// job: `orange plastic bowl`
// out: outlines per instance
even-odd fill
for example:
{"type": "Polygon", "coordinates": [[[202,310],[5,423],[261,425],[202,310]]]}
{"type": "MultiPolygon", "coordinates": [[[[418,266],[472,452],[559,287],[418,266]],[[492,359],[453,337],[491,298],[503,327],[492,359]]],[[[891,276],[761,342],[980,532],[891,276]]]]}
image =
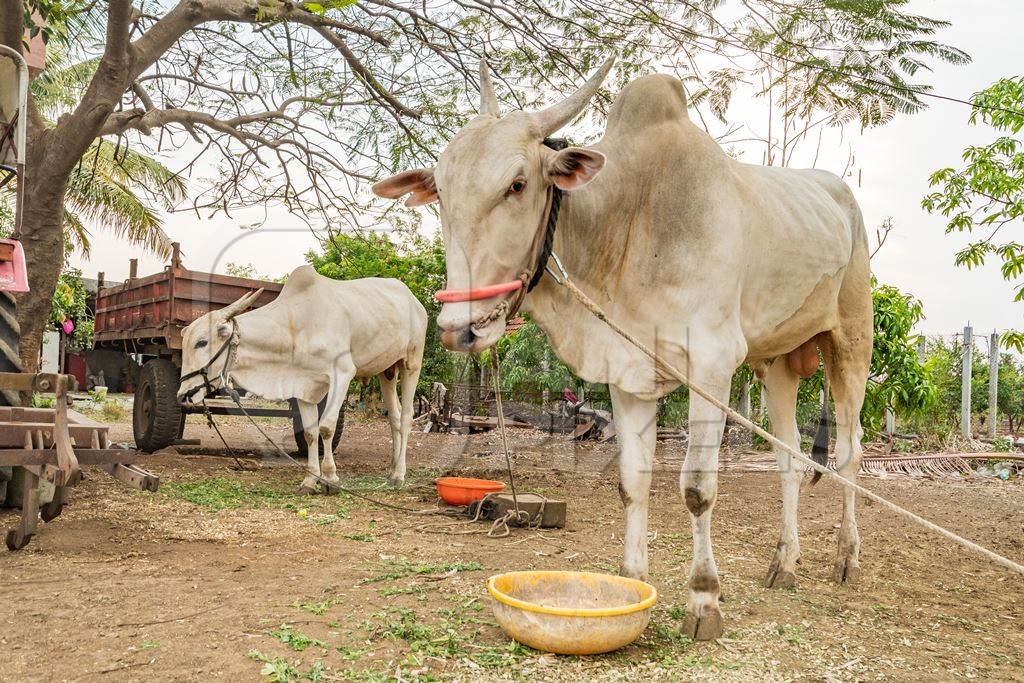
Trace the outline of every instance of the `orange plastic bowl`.
{"type": "Polygon", "coordinates": [[[483,499],[486,494],[504,491],[505,484],[499,481],[472,478],[452,477],[445,477],[439,479],[435,482],[439,496],[449,505],[464,506],[476,501],[483,499]]]}

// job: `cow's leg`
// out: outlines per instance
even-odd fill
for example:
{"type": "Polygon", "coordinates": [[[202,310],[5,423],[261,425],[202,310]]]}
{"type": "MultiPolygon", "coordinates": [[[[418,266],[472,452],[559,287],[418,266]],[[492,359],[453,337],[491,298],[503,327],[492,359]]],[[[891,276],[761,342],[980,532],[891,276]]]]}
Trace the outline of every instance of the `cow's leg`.
{"type": "MultiPolygon", "coordinates": [[[[689,442],[680,480],[683,497],[691,516],[693,541],[693,557],[690,574],[690,591],[683,628],[683,632],[697,640],[711,640],[721,636],[723,629],[719,606],[720,586],[712,550],[711,535],[712,514],[717,495],[718,456],[726,418],[720,410],[695,394],[691,394],[689,413],[689,442]]],[[[695,382],[724,403],[728,402],[731,378],[734,368],[722,368],[716,372],[697,364],[692,376],[695,382]]]]}
{"type": "Polygon", "coordinates": [[[397,458],[393,463],[393,468],[390,478],[391,483],[396,487],[403,486],[406,472],[406,455],[414,410],[414,402],[420,371],[419,365],[412,367],[403,364],[400,375],[401,387],[400,428],[400,445],[397,458]]]}
{"type": "Polygon", "coordinates": [[[392,438],[392,464],[388,482],[393,486],[401,486],[404,481],[404,457],[402,452],[401,417],[401,409],[397,392],[398,378],[398,364],[379,375],[382,397],[386,410],[392,438]]]}
{"type": "MultiPolygon", "coordinates": [[[[834,331],[828,335],[823,344],[826,369],[835,403],[836,434],[835,457],[839,474],[848,480],[855,481],[861,465],[862,455],[861,439],[863,434],[860,417],[869,371],[871,352],[871,328],[850,334],[842,331],[834,331]]],[[[838,551],[833,577],[836,582],[855,582],[859,576],[859,535],[855,518],[855,492],[843,487],[843,515],[838,538],[838,551]]]]}
{"type": "MultiPolygon", "coordinates": [[[[787,452],[774,448],[780,471],[782,488],[782,516],[780,537],[774,557],[769,568],[765,583],[768,588],[791,588],[796,586],[796,565],[800,557],[797,523],[798,496],[804,468],[793,461],[787,452]]],[[[788,445],[800,451],[800,439],[795,414],[799,377],[789,366],[786,358],[780,357],[767,368],[764,379],[767,391],[767,407],[773,434],[788,445]]]]}
{"type": "Polygon", "coordinates": [[[352,369],[335,369],[335,381],[331,383],[324,407],[319,419],[319,434],[324,447],[324,455],[322,467],[323,478],[326,482],[328,493],[337,493],[340,480],[338,476],[332,444],[339,414],[347,394],[349,385],[355,374],[352,369]]]}
{"type": "Polygon", "coordinates": [[[303,433],[307,447],[307,474],[299,488],[299,493],[311,494],[316,492],[320,474],[319,449],[319,422],[318,407],[316,403],[310,403],[297,398],[296,402],[303,427],[303,433]]]}
{"type": "MultiPolygon", "coordinates": [[[[868,254],[866,244],[858,242],[853,260],[839,292],[838,309],[841,317],[837,327],[819,338],[835,406],[836,434],[835,458],[840,475],[849,480],[855,480],[860,468],[862,455],[860,414],[865,394],[872,352],[873,318],[868,254]]],[[[834,573],[836,582],[848,582],[858,579],[860,542],[855,517],[855,495],[853,490],[843,487],[843,516],[838,539],[838,550],[834,573]]]]}
{"type": "Polygon", "coordinates": [[[648,556],[647,539],[649,491],[652,475],[654,450],[656,445],[657,401],[643,400],[610,385],[614,421],[620,446],[620,478],[619,491],[625,510],[624,556],[622,566],[622,574],[631,578],[646,579],[648,574],[648,556]]]}

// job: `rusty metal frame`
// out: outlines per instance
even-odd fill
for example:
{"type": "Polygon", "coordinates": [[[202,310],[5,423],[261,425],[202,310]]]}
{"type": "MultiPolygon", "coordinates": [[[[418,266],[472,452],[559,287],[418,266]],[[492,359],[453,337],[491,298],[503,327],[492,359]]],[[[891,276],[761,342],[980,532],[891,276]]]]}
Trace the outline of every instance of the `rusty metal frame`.
{"type": "Polygon", "coordinates": [[[171,355],[182,348],[181,332],[189,324],[202,315],[230,304],[248,292],[262,288],[264,292],[255,305],[270,303],[283,288],[280,283],[189,270],[182,267],[180,245],[174,242],[171,262],[160,272],[139,278],[137,274],[137,260],[132,259],[129,278],[126,282],[105,287],[101,273],[95,308],[95,348],[117,348],[128,353],[142,351],[155,355],[171,355]]]}

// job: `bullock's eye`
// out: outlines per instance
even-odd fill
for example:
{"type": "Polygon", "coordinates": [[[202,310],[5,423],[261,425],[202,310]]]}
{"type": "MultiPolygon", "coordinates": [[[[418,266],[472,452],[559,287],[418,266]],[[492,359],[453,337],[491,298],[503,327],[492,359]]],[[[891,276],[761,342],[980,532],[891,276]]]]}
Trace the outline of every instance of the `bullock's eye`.
{"type": "Polygon", "coordinates": [[[525,190],[526,186],[526,180],[523,178],[516,178],[510,186],[508,190],[507,194],[511,195],[514,194],[521,194],[525,190]]]}
{"type": "Polygon", "coordinates": [[[195,349],[199,349],[207,346],[208,344],[208,340],[202,339],[198,341],[197,341],[194,346],[195,349]]]}

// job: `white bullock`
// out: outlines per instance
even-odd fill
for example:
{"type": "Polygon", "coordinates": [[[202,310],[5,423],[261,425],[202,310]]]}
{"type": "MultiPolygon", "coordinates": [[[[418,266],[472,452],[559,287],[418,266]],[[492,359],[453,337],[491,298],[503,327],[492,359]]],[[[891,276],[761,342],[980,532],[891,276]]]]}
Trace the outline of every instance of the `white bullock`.
{"type": "MultiPolygon", "coordinates": [[[[449,288],[438,322],[449,349],[474,352],[492,346],[502,334],[506,317],[532,277],[555,187],[565,193],[553,246],[577,284],[614,319],[723,402],[728,402],[731,376],[742,362],[750,363],[765,379],[773,433],[792,447],[801,447],[794,411],[800,375],[818,368],[817,347],[822,351],[837,411],[836,456],[842,475],[853,480],[860,466],[862,432],[859,420],[873,341],[868,246],[861,213],[850,189],[839,177],[823,171],[768,168],[736,162],[688,118],[684,89],[678,80],[661,74],[640,78],[623,88],[610,109],[605,136],[593,146],[553,150],[543,142],[584,110],[612,65],[610,60],[583,88],[545,111],[500,113],[485,67],[481,68],[481,111],[448,144],[435,169],[410,170],[376,184],[375,193],[393,199],[409,194],[408,205],[438,202],[446,250],[449,288]]],[[[609,383],[620,446],[621,491],[626,517],[623,572],[636,578],[648,575],[647,510],[656,435],[657,400],[679,385],[546,276],[521,304],[546,332],[558,356],[585,381],[609,383]]],[[[685,629],[694,638],[713,639],[722,633],[719,580],[711,543],[711,520],[717,494],[718,455],[725,419],[721,411],[693,395],[689,410],[690,438],[680,484],[692,521],[694,548],[685,629]]],[[[800,552],[797,534],[797,500],[803,472],[779,451],[783,499],[782,530],[766,579],[768,586],[792,587],[800,552]]],[[[854,514],[854,492],[845,489],[835,579],[854,580],[859,568],[859,540],[854,514]]]]}
{"type": "Polygon", "coordinates": [[[312,493],[321,478],[330,484],[339,482],[331,446],[334,429],[352,379],[378,376],[393,438],[391,483],[399,487],[404,481],[406,466],[405,458],[414,407],[413,402],[422,364],[427,318],[426,310],[403,283],[395,279],[371,278],[340,281],[321,276],[309,265],[292,271],[279,295],[273,302],[247,313],[243,313],[260,292],[249,294],[223,309],[216,310],[194,321],[183,333],[183,379],[178,395],[180,400],[200,401],[211,389],[226,384],[272,400],[297,399],[308,451],[308,473],[299,490],[312,493]],[[322,473],[319,460],[318,438],[324,442],[324,457],[322,473]],[[318,416],[318,405],[326,396],[326,407],[318,416]],[[401,382],[401,402],[397,394],[401,382]]]}

